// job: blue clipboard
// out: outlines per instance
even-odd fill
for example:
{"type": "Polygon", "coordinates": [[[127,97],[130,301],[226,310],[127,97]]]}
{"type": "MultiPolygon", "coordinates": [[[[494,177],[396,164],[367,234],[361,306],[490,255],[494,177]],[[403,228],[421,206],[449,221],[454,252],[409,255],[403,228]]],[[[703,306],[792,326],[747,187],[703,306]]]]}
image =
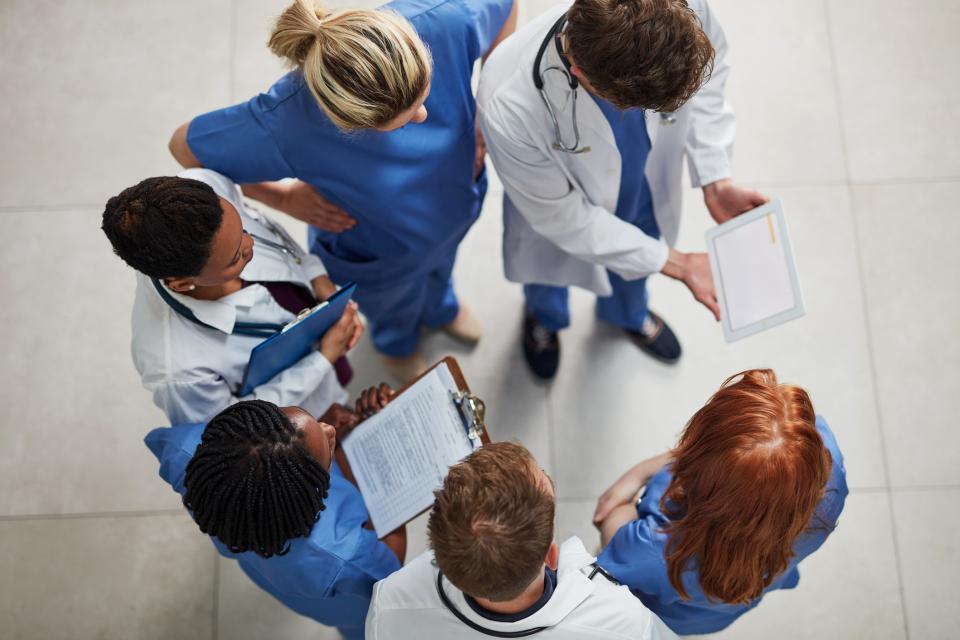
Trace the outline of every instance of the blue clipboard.
{"type": "Polygon", "coordinates": [[[290,367],[312,351],[317,341],[341,318],[356,287],[356,282],[350,282],[326,300],[286,325],[283,330],[258,344],[252,351],[238,396],[247,396],[258,386],[268,381],[282,371],[290,367]]]}

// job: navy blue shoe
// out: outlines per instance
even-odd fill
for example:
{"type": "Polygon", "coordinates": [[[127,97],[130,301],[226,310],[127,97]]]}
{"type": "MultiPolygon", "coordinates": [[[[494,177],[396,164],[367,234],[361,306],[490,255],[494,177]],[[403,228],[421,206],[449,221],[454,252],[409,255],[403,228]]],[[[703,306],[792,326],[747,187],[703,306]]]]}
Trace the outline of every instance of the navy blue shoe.
{"type": "Polygon", "coordinates": [[[559,365],[560,349],[558,334],[547,329],[536,320],[533,315],[528,313],[524,319],[523,342],[523,350],[526,361],[532,372],[539,378],[543,380],[550,380],[555,377],[559,365]]]}
{"type": "Polygon", "coordinates": [[[647,317],[644,321],[641,330],[625,330],[635,344],[643,351],[655,358],[666,363],[674,363],[679,360],[682,350],[677,337],[663,319],[652,311],[648,311],[647,317]]]}

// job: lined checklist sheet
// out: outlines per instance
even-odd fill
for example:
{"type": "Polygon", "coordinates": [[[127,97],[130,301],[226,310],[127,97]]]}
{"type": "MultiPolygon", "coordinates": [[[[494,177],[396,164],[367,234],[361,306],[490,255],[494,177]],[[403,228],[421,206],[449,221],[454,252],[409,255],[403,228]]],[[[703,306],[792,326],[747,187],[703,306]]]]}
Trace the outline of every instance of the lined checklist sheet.
{"type": "Polygon", "coordinates": [[[460,413],[450,394],[458,389],[446,364],[440,364],[396,398],[382,410],[359,425],[343,442],[344,450],[378,535],[382,537],[416,516],[433,503],[433,492],[441,486],[449,468],[467,456],[475,448],[460,413]]]}

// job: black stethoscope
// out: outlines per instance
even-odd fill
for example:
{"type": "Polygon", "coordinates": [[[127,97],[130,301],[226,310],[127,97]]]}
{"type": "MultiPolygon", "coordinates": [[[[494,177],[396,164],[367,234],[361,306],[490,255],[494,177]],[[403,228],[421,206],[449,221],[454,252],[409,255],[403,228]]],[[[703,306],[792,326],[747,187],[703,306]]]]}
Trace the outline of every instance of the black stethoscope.
{"type": "MultiPolygon", "coordinates": [[[[563,50],[561,35],[566,22],[565,13],[554,24],[543,39],[533,63],[533,82],[538,91],[547,110],[554,128],[555,141],[551,145],[553,149],[566,153],[577,154],[589,152],[592,148],[588,146],[580,147],[581,139],[577,119],[577,103],[579,80],[570,71],[571,66],[563,50]],[[544,88],[543,73],[554,71],[563,73],[572,94],[572,125],[574,136],[574,144],[570,147],[564,142],[556,113],[550,101],[544,88]],[[546,68],[541,72],[540,68],[544,54],[551,41],[553,41],[563,66],[552,65],[546,68]]],[[[661,124],[670,125],[676,123],[676,116],[671,113],[660,113],[661,124]]]]}
{"type": "MultiPolygon", "coordinates": [[[[443,574],[439,570],[436,582],[436,590],[441,601],[448,610],[460,621],[474,630],[487,635],[500,638],[519,638],[531,636],[550,628],[545,626],[511,632],[488,629],[478,624],[464,615],[451,601],[443,589],[443,574]]],[[[615,585],[621,584],[614,577],[594,562],[590,565],[593,569],[588,576],[588,580],[593,580],[596,575],[600,575],[615,585]]]]}

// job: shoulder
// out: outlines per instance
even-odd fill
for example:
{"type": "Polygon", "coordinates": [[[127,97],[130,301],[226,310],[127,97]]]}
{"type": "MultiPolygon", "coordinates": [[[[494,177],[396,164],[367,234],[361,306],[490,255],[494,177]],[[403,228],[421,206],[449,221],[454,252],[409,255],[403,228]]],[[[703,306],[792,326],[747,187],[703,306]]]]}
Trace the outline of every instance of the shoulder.
{"type": "Polygon", "coordinates": [[[437,570],[433,563],[433,551],[426,551],[397,571],[378,583],[374,596],[374,603],[381,612],[396,609],[421,608],[431,608],[437,605],[436,586],[437,570]]]}
{"type": "Polygon", "coordinates": [[[211,169],[203,168],[189,168],[179,173],[177,177],[190,179],[198,181],[208,185],[213,189],[216,195],[229,201],[240,210],[240,204],[242,201],[242,193],[238,184],[226,176],[211,169]]]}
{"type": "Polygon", "coordinates": [[[659,621],[626,586],[616,584],[598,576],[594,578],[596,582],[594,591],[565,621],[568,625],[603,631],[606,637],[619,637],[640,639],[644,640],[653,637],[653,626],[659,621]]]}
{"type": "Polygon", "coordinates": [[[818,414],[816,425],[824,444],[831,456],[832,462],[831,475],[828,481],[823,498],[817,508],[816,516],[831,525],[835,525],[845,504],[845,500],[849,492],[846,480],[846,474],[843,456],[834,434],[823,417],[818,414]]]}

